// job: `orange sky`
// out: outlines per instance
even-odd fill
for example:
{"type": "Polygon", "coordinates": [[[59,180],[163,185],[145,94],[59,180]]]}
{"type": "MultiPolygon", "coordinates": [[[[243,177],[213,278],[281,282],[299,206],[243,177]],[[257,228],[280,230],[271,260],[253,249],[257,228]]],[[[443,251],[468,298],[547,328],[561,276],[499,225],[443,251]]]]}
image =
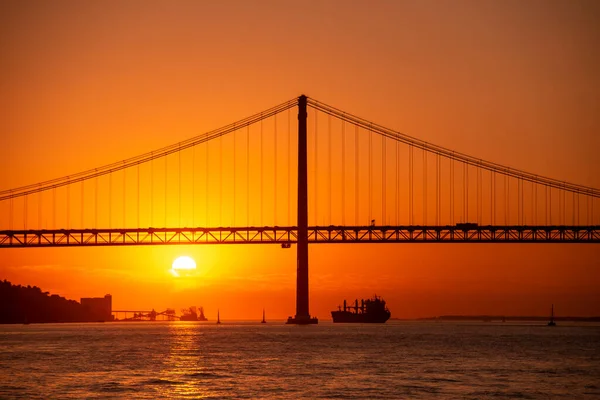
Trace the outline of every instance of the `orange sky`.
{"type": "MultiPolygon", "coordinates": [[[[0,184],[2,190],[70,174],[147,152],[211,130],[305,93],[318,100],[427,141],[491,161],[545,176],[600,188],[600,117],[597,110],[600,99],[600,7],[595,1],[419,2],[310,2],[299,7],[294,2],[149,2],[5,1],[0,6],[0,157],[3,161],[0,184]]],[[[342,300],[379,294],[387,298],[394,317],[414,317],[447,314],[545,314],[553,301],[559,314],[600,315],[600,247],[596,245],[315,245],[310,249],[311,313],[325,319],[342,300]]],[[[165,247],[0,250],[0,277],[73,298],[113,294],[115,308],[158,308],[203,305],[212,318],[218,306],[224,318],[260,318],[263,305],[274,319],[294,314],[295,248],[286,251],[276,246],[175,246],[165,247]],[[184,254],[196,258],[199,275],[177,280],[167,272],[173,259],[184,254]]],[[[118,226],[122,211],[116,206],[112,223],[118,226]]],[[[168,220],[179,220],[170,210],[168,220]]],[[[282,223],[288,207],[282,205],[282,223]]],[[[183,219],[189,221],[189,204],[183,219]]]]}

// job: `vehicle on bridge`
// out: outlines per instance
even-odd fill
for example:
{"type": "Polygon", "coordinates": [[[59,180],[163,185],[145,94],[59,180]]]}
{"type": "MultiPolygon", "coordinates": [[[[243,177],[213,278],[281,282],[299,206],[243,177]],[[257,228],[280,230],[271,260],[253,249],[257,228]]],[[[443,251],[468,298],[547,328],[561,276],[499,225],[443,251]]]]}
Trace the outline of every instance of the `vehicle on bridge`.
{"type": "Polygon", "coordinates": [[[457,229],[469,230],[478,228],[478,223],[473,223],[467,222],[469,223],[458,223],[455,225],[457,229]]]}

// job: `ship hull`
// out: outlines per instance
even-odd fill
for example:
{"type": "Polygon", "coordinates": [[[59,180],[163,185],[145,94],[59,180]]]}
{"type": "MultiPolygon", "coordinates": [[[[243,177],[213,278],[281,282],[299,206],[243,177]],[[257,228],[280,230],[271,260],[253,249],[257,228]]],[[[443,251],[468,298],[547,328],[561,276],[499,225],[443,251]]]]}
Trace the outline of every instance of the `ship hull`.
{"type": "Polygon", "coordinates": [[[333,311],[331,312],[334,323],[384,323],[390,318],[391,314],[388,310],[388,312],[374,314],[360,313],[354,313],[347,311],[333,311]]]}

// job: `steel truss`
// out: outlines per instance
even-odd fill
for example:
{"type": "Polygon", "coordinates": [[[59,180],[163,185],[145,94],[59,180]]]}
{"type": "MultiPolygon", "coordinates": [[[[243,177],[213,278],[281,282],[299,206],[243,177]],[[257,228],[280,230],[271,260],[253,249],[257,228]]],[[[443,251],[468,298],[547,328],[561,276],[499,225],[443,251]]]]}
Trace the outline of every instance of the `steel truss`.
{"type": "MultiPolygon", "coordinates": [[[[110,246],[200,244],[279,244],[288,249],[290,244],[297,243],[297,227],[276,227],[200,228],[153,228],[131,229],[82,229],[60,230],[22,230],[0,231],[0,248],[96,246],[110,246]]],[[[600,243],[600,226],[482,226],[467,228],[448,226],[317,226],[308,228],[308,243],[600,243]]]]}

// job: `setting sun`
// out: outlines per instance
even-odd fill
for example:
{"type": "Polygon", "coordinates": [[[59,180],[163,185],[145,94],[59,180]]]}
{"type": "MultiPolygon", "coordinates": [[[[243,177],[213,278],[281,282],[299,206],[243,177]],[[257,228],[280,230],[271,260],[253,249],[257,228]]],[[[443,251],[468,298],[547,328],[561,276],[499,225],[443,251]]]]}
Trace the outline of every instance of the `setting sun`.
{"type": "Polygon", "coordinates": [[[181,271],[188,271],[196,269],[196,264],[194,260],[190,257],[186,256],[181,256],[174,260],[172,265],[171,272],[174,276],[179,277],[181,271]]]}

